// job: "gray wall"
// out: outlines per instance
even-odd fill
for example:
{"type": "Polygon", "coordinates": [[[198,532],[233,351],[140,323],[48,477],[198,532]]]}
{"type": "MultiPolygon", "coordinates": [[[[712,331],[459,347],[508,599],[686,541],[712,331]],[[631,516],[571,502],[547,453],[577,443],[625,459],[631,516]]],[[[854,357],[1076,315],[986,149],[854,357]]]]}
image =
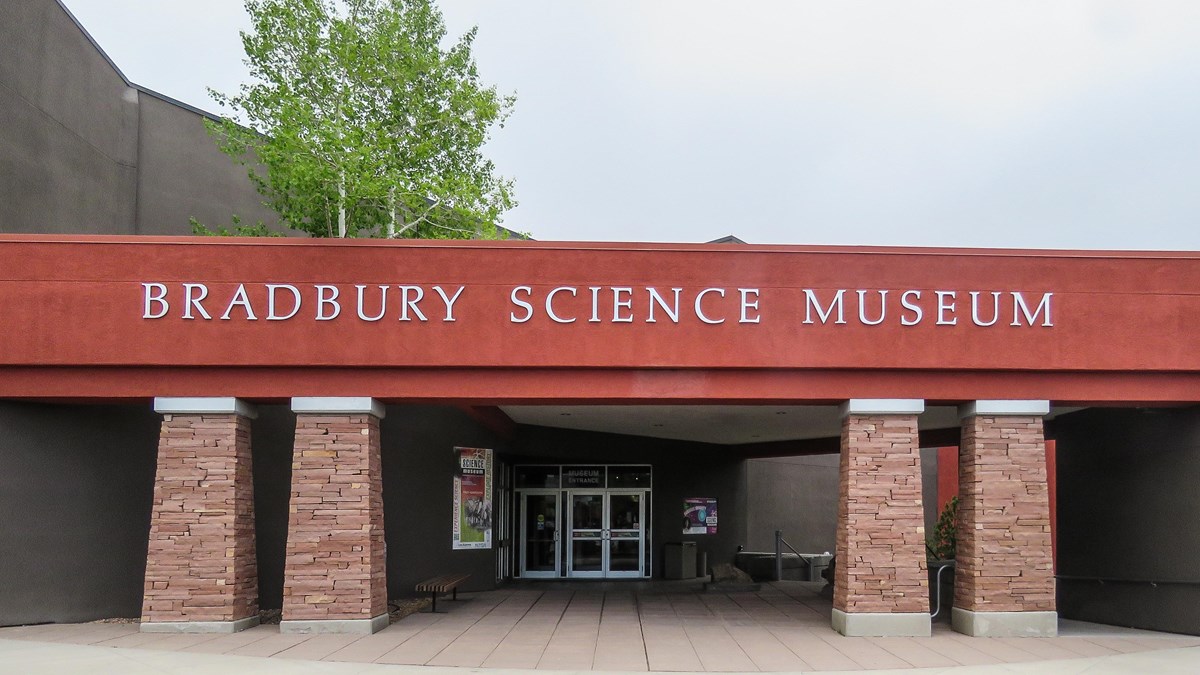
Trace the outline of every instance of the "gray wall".
{"type": "Polygon", "coordinates": [[[140,130],[137,213],[139,234],[171,234],[190,233],[189,218],[194,217],[211,229],[231,226],[231,216],[237,214],[247,226],[259,220],[272,225],[278,222],[276,216],[265,207],[247,176],[247,170],[220,152],[206,130],[203,117],[189,110],[144,92],[139,92],[140,130]]]}
{"type": "Polygon", "coordinates": [[[453,451],[454,446],[491,448],[502,454],[507,445],[457,408],[429,406],[390,406],[382,427],[385,523],[388,551],[388,579],[389,597],[413,596],[415,584],[423,579],[450,572],[469,572],[472,576],[463,589],[479,590],[495,588],[495,550],[451,550],[453,514],[452,503],[452,478],[457,468],[457,458],[453,451]]]}
{"type": "MultiPolygon", "coordinates": [[[[920,452],[922,473],[922,496],[925,519],[925,531],[927,540],[934,530],[939,516],[938,503],[938,448],[922,448],[920,452]]],[[[952,470],[957,471],[957,462],[952,470]]]]}
{"type": "Polygon", "coordinates": [[[0,402],[0,565],[0,625],[84,621],[115,616],[132,617],[140,614],[155,466],[159,419],[147,406],[70,406],[0,402]]]}
{"type": "Polygon", "coordinates": [[[130,88],[54,0],[6,0],[0,25],[0,152],[0,232],[99,233],[135,233],[135,220],[138,108],[136,91],[130,88]]]}
{"type": "Polygon", "coordinates": [[[1062,617],[1112,624],[1200,635],[1200,518],[1200,419],[1200,408],[1168,410],[1091,409],[1060,417],[1053,424],[1057,442],[1058,562],[1058,608],[1062,617]]]}
{"type": "MultiPolygon", "coordinates": [[[[458,408],[433,406],[388,406],[381,427],[385,540],[388,546],[387,569],[388,598],[412,596],[416,582],[448,571],[467,572],[473,576],[463,590],[491,589],[495,586],[495,553],[490,550],[451,551],[452,477],[456,464],[453,447],[490,447],[502,453],[505,444],[458,408]]],[[[295,416],[286,405],[259,406],[252,430],[254,483],[260,605],[264,609],[281,608],[287,531],[291,465],[295,416]]]]}
{"type": "MultiPolygon", "coordinates": [[[[111,617],[135,617],[140,615],[160,419],[148,405],[86,406],[0,402],[0,565],[0,625],[83,621],[111,617]]],[[[455,445],[491,447],[503,452],[504,444],[456,407],[390,406],[381,427],[389,597],[412,596],[415,582],[448,570],[471,572],[470,589],[494,588],[494,551],[451,551],[451,480],[455,445]]],[[[287,528],[294,415],[286,405],[263,405],[252,427],[252,439],[260,603],[263,609],[280,608],[287,528]]]]}
{"type": "MultiPolygon", "coordinates": [[[[803,553],[834,551],[836,543],[837,504],[839,485],[839,454],[755,459],[747,461],[748,485],[748,551],[774,551],[774,530],[782,530],[784,539],[792,546],[803,553]]],[[[937,450],[930,448],[921,450],[922,481],[926,532],[931,533],[937,519],[937,450]]]]}
{"type": "Polygon", "coordinates": [[[191,234],[188,218],[194,216],[211,227],[228,226],[234,213],[250,224],[260,218],[273,227],[278,222],[263,206],[244,170],[220,153],[205,131],[201,114],[130,85],[56,0],[6,0],[0,25],[0,186],[0,233],[151,234],[191,234]]]}
{"type": "Polygon", "coordinates": [[[839,467],[839,454],[747,460],[749,506],[748,517],[747,551],[774,551],[774,531],[781,530],[786,541],[802,553],[835,551],[839,467]]]}

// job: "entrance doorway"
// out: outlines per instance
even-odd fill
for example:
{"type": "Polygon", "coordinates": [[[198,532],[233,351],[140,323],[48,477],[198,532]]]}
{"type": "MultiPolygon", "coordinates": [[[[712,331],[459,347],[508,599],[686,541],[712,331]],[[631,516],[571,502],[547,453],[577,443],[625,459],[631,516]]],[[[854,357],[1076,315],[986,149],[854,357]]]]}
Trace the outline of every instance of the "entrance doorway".
{"type": "Polygon", "coordinates": [[[570,545],[567,561],[567,576],[574,578],[634,578],[643,576],[643,549],[645,542],[643,527],[645,521],[644,502],[641,492],[608,491],[604,492],[570,492],[571,514],[570,545]]]}
{"type": "Polygon", "coordinates": [[[537,465],[516,467],[515,473],[519,505],[520,577],[533,579],[544,578],[642,578],[650,576],[651,565],[649,528],[651,468],[643,465],[627,466],[537,465]]]}
{"type": "Polygon", "coordinates": [[[560,576],[559,559],[558,492],[539,493],[521,493],[521,526],[522,578],[555,578],[560,576]]]}

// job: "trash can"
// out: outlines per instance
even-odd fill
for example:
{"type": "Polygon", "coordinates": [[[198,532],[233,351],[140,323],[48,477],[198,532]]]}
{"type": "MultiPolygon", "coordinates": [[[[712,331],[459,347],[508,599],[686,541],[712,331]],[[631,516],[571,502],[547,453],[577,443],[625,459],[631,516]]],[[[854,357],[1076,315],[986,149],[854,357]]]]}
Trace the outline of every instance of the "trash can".
{"type": "Polygon", "coordinates": [[[694,579],[697,566],[696,556],[697,552],[696,542],[668,542],[665,546],[663,579],[694,579]]]}

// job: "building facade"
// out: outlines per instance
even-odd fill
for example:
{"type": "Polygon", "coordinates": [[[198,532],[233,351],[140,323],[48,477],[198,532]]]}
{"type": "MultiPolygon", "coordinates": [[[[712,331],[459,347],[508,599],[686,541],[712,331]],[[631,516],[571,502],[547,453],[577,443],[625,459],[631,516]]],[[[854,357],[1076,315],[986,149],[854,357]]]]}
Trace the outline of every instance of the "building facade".
{"type": "Polygon", "coordinates": [[[390,598],[412,595],[414,583],[443,572],[470,572],[473,590],[517,579],[648,579],[686,575],[672,553],[688,543],[711,568],[746,549],[770,550],[775,529],[804,551],[837,553],[832,624],[845,634],[920,635],[930,631],[926,534],[950,494],[960,497],[954,625],[967,634],[1049,634],[1060,616],[1198,634],[1200,539],[1200,353],[1191,337],[1200,326],[1200,264],[1195,253],[1158,253],[517,242],[238,241],[132,235],[187,234],[190,216],[216,226],[234,215],[269,220],[242,171],[217,151],[203,129],[204,113],[128,82],[57,1],[16,0],[0,36],[0,389],[0,625],[140,615],[146,630],[235,630],[257,620],[258,609],[282,608],[285,630],[375,630],[390,598]],[[462,448],[491,450],[490,489],[479,488],[462,448]],[[464,541],[467,528],[488,531],[487,541],[464,541]]]}
{"type": "MultiPolygon", "coordinates": [[[[480,242],[403,242],[9,235],[0,239],[0,310],[6,318],[0,387],[16,428],[35,427],[52,402],[119,404],[130,420],[128,466],[141,476],[143,528],[148,521],[141,606],[144,629],[235,628],[254,620],[266,587],[281,598],[285,630],[377,629],[388,599],[437,569],[470,568],[484,587],[509,578],[655,577],[662,573],[668,544],[696,540],[711,562],[728,561],[745,541],[755,495],[747,482],[747,457],[839,453],[833,626],[845,634],[920,635],[930,631],[921,446],[956,444],[959,510],[954,626],[971,635],[1054,634],[1057,607],[1044,420],[1055,413],[1059,453],[1085,431],[1070,421],[1097,408],[1180,408],[1167,416],[1192,435],[1200,356],[1186,336],[1200,323],[1194,292],[1200,273],[1195,254],[480,242]],[[486,547],[456,551],[448,535],[465,511],[446,495],[463,446],[496,451],[487,515],[495,539],[486,547]],[[691,531],[679,526],[688,504],[724,515],[691,531]],[[684,431],[705,416],[723,430],[684,431]]],[[[44,446],[30,437],[23,448],[34,461],[44,446]]],[[[74,426],[74,412],[54,422],[74,426]]]]}

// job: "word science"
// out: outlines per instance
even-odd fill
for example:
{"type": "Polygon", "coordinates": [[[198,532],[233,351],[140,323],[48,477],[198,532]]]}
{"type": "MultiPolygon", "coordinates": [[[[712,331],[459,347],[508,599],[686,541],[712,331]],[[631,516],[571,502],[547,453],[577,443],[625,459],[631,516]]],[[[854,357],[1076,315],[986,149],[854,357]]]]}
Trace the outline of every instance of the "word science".
{"type": "Polygon", "coordinates": [[[230,284],[142,282],[139,305],[145,320],[226,321],[346,321],[457,322],[467,307],[513,324],[544,322],[553,324],[632,323],[761,324],[770,312],[769,300],[777,298],[779,307],[802,326],[876,325],[1003,326],[1049,328],[1054,326],[1054,292],[992,291],[772,288],[769,296],[758,288],[724,287],[542,286],[514,285],[501,299],[493,286],[487,289],[487,303],[470,305],[471,290],[462,285],[378,284],[294,284],[288,283],[230,284]]]}

